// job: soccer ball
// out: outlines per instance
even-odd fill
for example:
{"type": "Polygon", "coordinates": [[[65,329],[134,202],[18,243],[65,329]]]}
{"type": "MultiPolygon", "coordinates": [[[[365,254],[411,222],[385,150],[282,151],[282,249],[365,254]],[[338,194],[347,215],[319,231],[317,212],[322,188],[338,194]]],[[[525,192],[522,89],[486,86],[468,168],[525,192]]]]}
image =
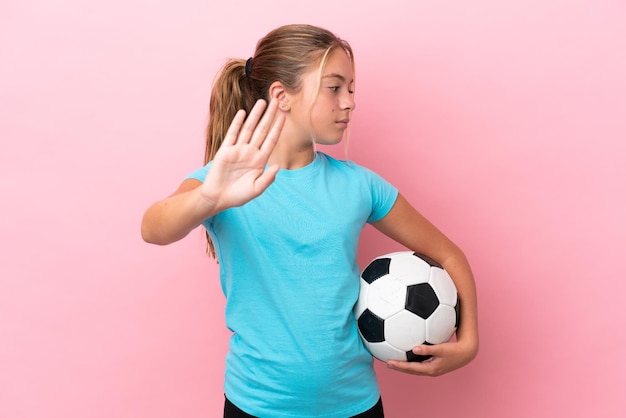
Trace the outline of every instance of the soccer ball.
{"type": "Polygon", "coordinates": [[[416,355],[411,351],[414,346],[423,344],[432,345],[448,341],[457,330],[459,318],[459,303],[457,291],[453,281],[441,265],[426,256],[408,251],[402,251],[381,256],[374,259],[361,273],[359,297],[354,309],[360,335],[365,345],[372,355],[381,361],[396,360],[421,362],[431,357],[416,355]]]}

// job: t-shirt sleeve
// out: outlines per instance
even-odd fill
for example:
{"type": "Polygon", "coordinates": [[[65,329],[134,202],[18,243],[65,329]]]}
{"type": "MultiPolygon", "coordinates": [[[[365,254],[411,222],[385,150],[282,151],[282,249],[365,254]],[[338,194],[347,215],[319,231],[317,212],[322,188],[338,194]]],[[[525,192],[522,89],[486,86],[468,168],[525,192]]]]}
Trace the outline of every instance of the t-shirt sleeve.
{"type": "Polygon", "coordinates": [[[370,215],[368,218],[368,223],[372,223],[380,220],[386,216],[393,206],[398,196],[398,189],[379,175],[368,169],[364,169],[369,179],[372,203],[372,210],[370,215]]]}
{"type": "Polygon", "coordinates": [[[208,163],[208,164],[203,167],[197,169],[193,171],[183,179],[185,180],[190,179],[195,179],[204,182],[205,179],[208,173],[209,168],[211,164],[211,162],[208,163]]]}
{"type": "MultiPolygon", "coordinates": [[[[199,181],[204,182],[208,172],[211,162],[208,163],[208,164],[193,171],[184,178],[184,180],[190,179],[194,179],[199,181]]],[[[208,231],[210,229],[210,225],[212,221],[212,218],[208,218],[203,221],[202,224],[208,231]]]]}

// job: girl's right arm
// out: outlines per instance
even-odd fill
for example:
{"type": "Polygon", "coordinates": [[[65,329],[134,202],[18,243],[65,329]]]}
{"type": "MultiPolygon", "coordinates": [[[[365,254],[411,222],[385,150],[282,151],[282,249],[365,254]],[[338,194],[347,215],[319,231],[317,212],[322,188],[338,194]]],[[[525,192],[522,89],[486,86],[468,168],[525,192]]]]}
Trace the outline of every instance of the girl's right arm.
{"type": "Polygon", "coordinates": [[[208,172],[204,182],[192,179],[185,180],[173,194],[149,207],[143,217],[141,228],[142,237],[146,242],[164,245],[180,240],[199,225],[206,219],[228,208],[240,206],[258,196],[272,183],[278,170],[277,165],[266,168],[269,157],[278,139],[284,123],[284,114],[278,111],[278,103],[273,99],[268,106],[263,100],[259,100],[255,105],[246,119],[244,110],[239,111],[233,120],[208,172]]]}
{"type": "Polygon", "coordinates": [[[186,236],[189,232],[199,226],[203,220],[215,214],[215,209],[210,203],[205,201],[200,192],[201,181],[193,179],[186,179],[172,195],[155,203],[147,209],[142,220],[141,231],[142,238],[149,243],[160,245],[166,245],[179,240],[186,236]]]}

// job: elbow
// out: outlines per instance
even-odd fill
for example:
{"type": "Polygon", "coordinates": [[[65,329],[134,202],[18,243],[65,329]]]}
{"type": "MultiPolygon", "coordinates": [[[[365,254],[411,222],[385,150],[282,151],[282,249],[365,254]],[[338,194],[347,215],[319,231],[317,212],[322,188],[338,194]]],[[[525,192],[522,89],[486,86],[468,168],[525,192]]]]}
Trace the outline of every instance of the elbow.
{"type": "Polygon", "coordinates": [[[141,236],[143,240],[147,243],[162,246],[168,245],[177,241],[181,239],[188,234],[187,233],[178,235],[176,232],[165,229],[160,226],[154,225],[144,220],[141,226],[141,236]]]}
{"type": "Polygon", "coordinates": [[[170,244],[172,241],[167,240],[160,237],[156,234],[154,234],[150,232],[144,231],[142,228],[141,236],[144,241],[145,242],[149,244],[159,245],[160,246],[164,246],[170,244]]]}
{"type": "Polygon", "coordinates": [[[160,245],[166,245],[170,243],[164,240],[162,234],[158,234],[158,229],[154,227],[144,215],[141,226],[140,231],[141,236],[144,242],[151,244],[160,245]]]}
{"type": "Polygon", "coordinates": [[[164,245],[153,232],[150,228],[146,227],[145,224],[142,224],[141,229],[141,236],[144,242],[151,244],[162,245],[164,245]]]}

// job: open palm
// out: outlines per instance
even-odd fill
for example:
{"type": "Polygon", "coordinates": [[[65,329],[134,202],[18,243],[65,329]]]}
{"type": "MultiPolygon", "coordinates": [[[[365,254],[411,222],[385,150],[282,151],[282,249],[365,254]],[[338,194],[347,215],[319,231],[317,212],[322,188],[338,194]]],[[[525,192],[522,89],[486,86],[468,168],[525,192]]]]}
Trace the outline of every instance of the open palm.
{"type": "Polygon", "coordinates": [[[273,181],[278,170],[277,166],[266,168],[268,160],[281,132],[284,122],[284,115],[278,111],[277,101],[273,100],[267,106],[265,101],[259,100],[252,109],[246,120],[244,110],[238,112],[232,122],[222,144],[214,157],[212,165],[202,186],[201,192],[204,198],[215,203],[216,207],[222,210],[232,207],[240,206],[260,195],[273,181]]]}

